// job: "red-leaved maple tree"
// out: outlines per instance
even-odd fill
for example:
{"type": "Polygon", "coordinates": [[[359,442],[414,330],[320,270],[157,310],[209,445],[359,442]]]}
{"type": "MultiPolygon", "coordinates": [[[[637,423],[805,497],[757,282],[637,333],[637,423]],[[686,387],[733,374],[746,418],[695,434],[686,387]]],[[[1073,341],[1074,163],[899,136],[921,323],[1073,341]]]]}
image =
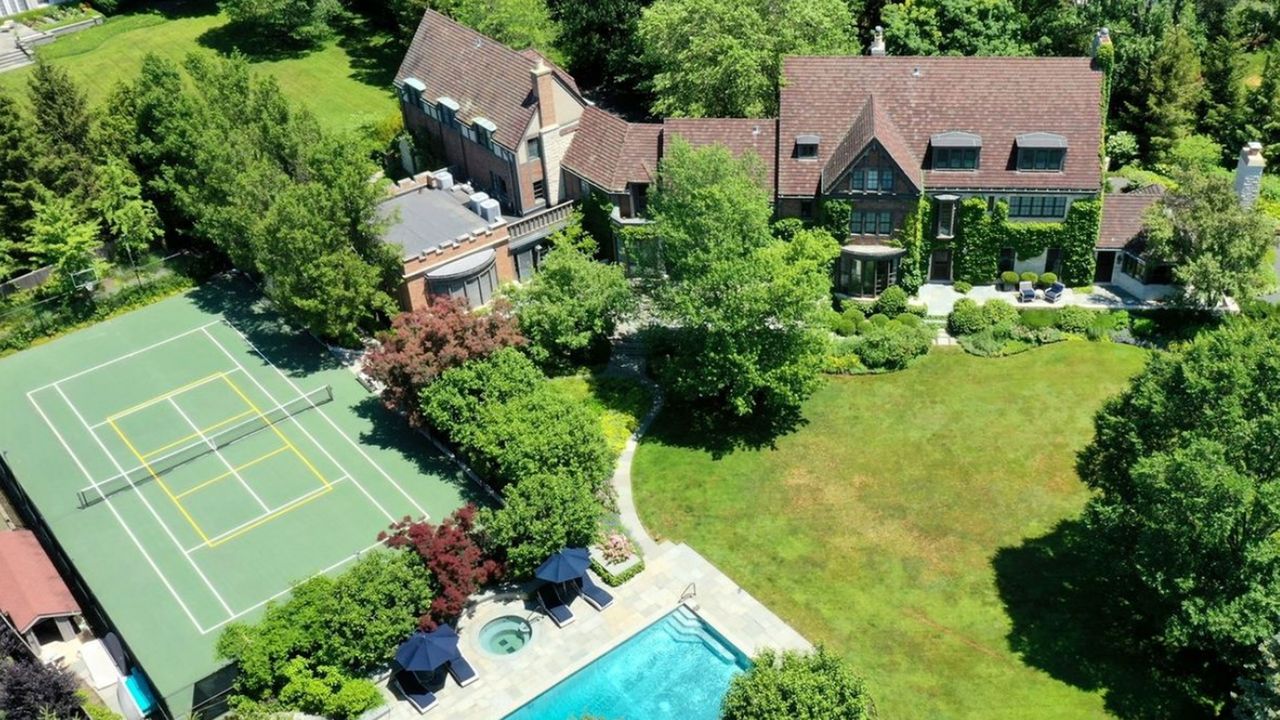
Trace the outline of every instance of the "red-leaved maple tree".
{"type": "Polygon", "coordinates": [[[524,340],[506,303],[499,299],[485,315],[472,313],[463,299],[433,295],[428,305],[415,311],[402,313],[393,320],[391,329],[379,336],[381,345],[366,356],[364,369],[371,377],[385,386],[382,397],[387,407],[405,412],[410,422],[416,425],[421,422],[419,399],[420,391],[443,372],[471,360],[483,358],[504,347],[524,344],[524,340]]]}
{"type": "Polygon", "coordinates": [[[461,615],[468,599],[480,586],[500,578],[504,571],[503,565],[485,554],[477,542],[474,534],[476,507],[469,503],[438,525],[406,518],[378,536],[388,547],[411,548],[419,554],[431,574],[431,582],[435,593],[427,614],[420,619],[421,628],[431,631],[440,623],[453,621],[461,615]]]}

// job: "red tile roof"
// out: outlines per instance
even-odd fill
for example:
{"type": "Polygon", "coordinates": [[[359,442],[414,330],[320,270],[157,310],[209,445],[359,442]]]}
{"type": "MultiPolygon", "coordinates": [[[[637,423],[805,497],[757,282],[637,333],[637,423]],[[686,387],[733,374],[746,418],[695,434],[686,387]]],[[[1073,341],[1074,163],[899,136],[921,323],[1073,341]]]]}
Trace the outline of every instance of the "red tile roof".
{"type": "Polygon", "coordinates": [[[628,183],[650,183],[656,178],[660,149],[662,125],[653,123],[629,123],[593,106],[585,107],[569,149],[561,161],[563,167],[604,190],[617,193],[626,192],[628,183]]]}
{"type": "Polygon", "coordinates": [[[962,130],[982,136],[981,169],[971,172],[923,170],[925,187],[943,189],[1044,189],[1097,191],[1101,185],[1099,150],[1101,131],[1101,72],[1092,69],[1089,58],[942,57],[845,57],[790,57],[784,58],[779,130],[779,195],[808,196],[817,192],[825,164],[848,133],[870,96],[901,134],[906,151],[924,161],[932,134],[962,130]],[[1014,139],[1018,134],[1050,131],[1068,138],[1064,173],[1013,171],[1014,139]],[[791,151],[797,135],[820,135],[818,162],[795,159],[791,151]]]}
{"type": "Polygon", "coordinates": [[[1122,249],[1142,236],[1145,214],[1162,196],[1164,192],[1113,193],[1104,195],[1098,247],[1108,249],[1122,249]]]}
{"type": "Polygon", "coordinates": [[[80,614],[81,610],[34,534],[26,530],[0,531],[0,611],[8,615],[19,632],[26,633],[39,619],[80,614]]]}
{"type": "Polygon", "coordinates": [[[736,157],[742,157],[747,151],[752,152],[759,157],[764,172],[763,183],[771,199],[774,195],[777,148],[776,143],[776,121],[772,119],[737,118],[733,119],[710,119],[671,118],[663,121],[664,139],[677,135],[695,147],[718,145],[725,147],[736,157]]]}
{"type": "MultiPolygon", "coordinates": [[[[427,10],[394,78],[397,84],[412,76],[425,84],[424,98],[432,102],[442,96],[451,97],[460,104],[459,119],[468,122],[477,117],[485,117],[497,125],[495,140],[509,149],[516,150],[536,110],[531,73],[541,55],[535,51],[517,52],[434,11],[427,10]]],[[[553,75],[574,94],[578,94],[576,83],[566,72],[553,67],[553,75]]]]}
{"type": "Polygon", "coordinates": [[[916,191],[920,190],[921,183],[920,160],[912,153],[895,125],[872,95],[868,96],[864,105],[848,132],[832,154],[822,170],[822,193],[829,193],[847,168],[859,157],[871,141],[877,141],[904,172],[916,191]]]}

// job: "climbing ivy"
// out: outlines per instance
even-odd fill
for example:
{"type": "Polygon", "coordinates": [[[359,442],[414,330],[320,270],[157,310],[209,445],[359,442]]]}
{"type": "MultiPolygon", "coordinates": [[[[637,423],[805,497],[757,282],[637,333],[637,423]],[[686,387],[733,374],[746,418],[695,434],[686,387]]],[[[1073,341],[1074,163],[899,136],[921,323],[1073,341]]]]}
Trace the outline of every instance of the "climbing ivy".
{"type": "Polygon", "coordinates": [[[954,280],[978,284],[990,283],[996,279],[1000,249],[1007,247],[1013,248],[1018,259],[1024,261],[1042,254],[1050,247],[1062,249],[1062,281],[1069,285],[1084,285],[1092,282],[1095,266],[1095,252],[1102,203],[1096,199],[1074,201],[1063,222],[1009,222],[1007,203],[1000,201],[992,211],[988,212],[986,201],[980,198],[972,198],[963,202],[959,209],[956,236],[954,240],[954,280]]]}
{"type": "Polygon", "coordinates": [[[898,274],[898,284],[910,295],[914,295],[924,283],[926,277],[927,257],[925,234],[927,228],[932,227],[932,205],[926,196],[921,195],[915,208],[906,218],[896,242],[907,251],[900,263],[898,274]]]}

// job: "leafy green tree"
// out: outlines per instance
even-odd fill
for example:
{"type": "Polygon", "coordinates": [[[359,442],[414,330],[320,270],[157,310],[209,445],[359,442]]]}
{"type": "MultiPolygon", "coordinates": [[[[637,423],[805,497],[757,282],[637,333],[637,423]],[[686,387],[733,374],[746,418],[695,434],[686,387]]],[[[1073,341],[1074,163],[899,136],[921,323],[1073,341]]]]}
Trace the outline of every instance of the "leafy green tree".
{"type": "Polygon", "coordinates": [[[1274,241],[1273,223],[1259,211],[1241,207],[1229,175],[1185,173],[1178,177],[1178,187],[1169,191],[1147,216],[1146,223],[1150,240],[1149,251],[1153,256],[1176,263],[1175,278],[1184,285],[1189,299],[1207,307],[1215,306],[1228,296],[1245,300],[1268,287],[1262,260],[1274,241]]]}
{"type": "Polygon", "coordinates": [[[1164,174],[1172,175],[1182,172],[1209,173],[1220,166],[1224,153],[1224,148],[1209,135],[1193,134],[1177,139],[1166,154],[1163,162],[1155,164],[1156,170],[1164,174]]]}
{"type": "Polygon", "coordinates": [[[446,15],[458,22],[518,50],[533,47],[557,62],[560,58],[556,42],[558,29],[548,9],[546,0],[391,0],[393,13],[405,39],[411,38],[427,9],[433,9],[446,15]]]}
{"type": "Polygon", "coordinates": [[[1264,155],[1271,159],[1267,169],[1272,172],[1280,172],[1280,145],[1280,42],[1275,42],[1267,55],[1260,85],[1251,94],[1249,98],[1251,139],[1261,141],[1264,146],[1264,155]]]}
{"type": "Polygon", "coordinates": [[[137,262],[149,250],[152,243],[164,235],[154,204],[150,201],[142,198],[140,181],[127,162],[118,158],[111,158],[96,168],[97,196],[95,210],[110,234],[114,239],[113,253],[117,262],[137,262]]]}
{"type": "Polygon", "coordinates": [[[38,184],[34,175],[32,148],[34,143],[28,119],[19,106],[17,101],[5,91],[0,90],[0,243],[15,243],[26,235],[25,225],[33,216],[33,205],[37,196],[38,184]]]}
{"type": "Polygon", "coordinates": [[[789,651],[780,653],[767,648],[758,654],[749,670],[734,677],[723,702],[720,716],[722,720],[773,720],[783,718],[791,720],[827,720],[831,718],[846,720],[869,720],[877,715],[865,682],[838,657],[819,646],[814,652],[805,654],[789,651]]]}
{"type": "Polygon", "coordinates": [[[280,703],[285,707],[316,715],[343,720],[357,717],[366,711],[382,705],[384,701],[377,687],[369,679],[348,677],[335,668],[326,666],[315,668],[305,658],[295,657],[285,664],[283,671],[287,679],[280,691],[280,703]]]}
{"type": "Polygon", "coordinates": [[[40,266],[54,266],[58,281],[69,286],[80,272],[97,268],[100,263],[97,254],[102,246],[100,239],[100,227],[97,221],[85,218],[76,202],[70,198],[47,194],[35,204],[35,214],[29,226],[30,230],[26,245],[34,260],[40,266]]]}
{"type": "Polygon", "coordinates": [[[657,0],[644,11],[638,27],[646,61],[653,67],[654,115],[665,116],[704,117],[765,117],[776,112],[781,56],[805,54],[814,55],[855,53],[858,48],[848,7],[843,0],[657,0]]]}
{"type": "Polygon", "coordinates": [[[797,412],[800,403],[816,388],[826,339],[821,320],[830,298],[830,266],[838,251],[828,232],[821,230],[800,231],[789,242],[773,238],[769,224],[771,212],[768,198],[755,180],[759,165],[750,158],[737,159],[720,146],[693,149],[677,138],[664,157],[650,207],[661,242],[660,258],[666,278],[655,291],[655,307],[677,337],[655,363],[659,378],[677,398],[715,414],[744,417],[756,414],[777,418],[797,412]]]}
{"type": "Polygon", "coordinates": [[[1149,157],[1163,160],[1177,141],[1191,134],[1196,126],[1197,112],[1203,96],[1203,82],[1198,52],[1190,34],[1183,24],[1174,24],[1166,30],[1142,79],[1145,92],[1141,113],[1146,125],[1149,157]]]}
{"type": "Polygon", "coordinates": [[[573,0],[553,0],[548,3],[559,30],[557,44],[565,53],[571,72],[579,83],[587,87],[601,88],[612,96],[624,98],[631,106],[641,101],[640,86],[648,76],[642,57],[643,51],[638,34],[638,23],[642,12],[653,0],[595,0],[588,2],[573,0]]]}
{"type": "Polygon", "coordinates": [[[537,567],[552,554],[566,547],[586,547],[595,540],[603,507],[587,485],[554,475],[531,475],[505,489],[505,504],[497,510],[486,509],[480,512],[479,523],[483,526],[488,542],[506,552],[508,572],[518,579],[532,576],[537,567]]]}
{"type": "Polygon", "coordinates": [[[1077,468],[1082,479],[1096,492],[1084,516],[1099,557],[1108,558],[1107,581],[1137,643],[1151,648],[1166,671],[1186,679],[1209,704],[1223,703],[1235,678],[1243,675],[1259,644],[1280,631],[1280,556],[1274,540],[1280,529],[1280,474],[1274,453],[1280,446],[1280,413],[1273,399],[1280,396],[1280,360],[1274,351],[1280,341],[1280,322],[1238,321],[1200,336],[1176,351],[1156,355],[1123,393],[1109,401],[1095,417],[1095,439],[1080,454],[1077,468]]]}
{"type": "Polygon", "coordinates": [[[635,306],[634,296],[621,266],[598,263],[580,250],[566,244],[557,244],[546,256],[538,274],[526,286],[515,288],[511,293],[521,332],[530,342],[527,351],[545,369],[563,370],[607,356],[609,335],[613,332],[619,320],[635,306]]]}
{"type": "Polygon", "coordinates": [[[33,121],[40,131],[37,135],[38,156],[35,163],[36,174],[44,187],[61,194],[76,193],[86,198],[90,193],[88,182],[91,177],[93,150],[91,143],[92,124],[85,92],[62,67],[38,61],[28,79],[28,93],[33,109],[33,121]]]}
{"type": "Polygon", "coordinates": [[[1248,667],[1248,674],[1237,681],[1237,690],[1233,695],[1236,701],[1233,716],[1235,720],[1277,720],[1280,716],[1280,634],[1264,641],[1258,649],[1259,658],[1248,667]]]}
{"type": "Polygon", "coordinates": [[[459,446],[468,447],[475,443],[485,407],[504,403],[514,398],[528,393],[546,380],[545,376],[526,355],[510,346],[492,352],[490,356],[468,361],[460,366],[447,369],[421,390],[421,403],[423,418],[434,428],[459,446]]]}
{"type": "MultiPolygon", "coordinates": [[[[1201,123],[1201,132],[1212,136],[1232,157],[1248,139],[1246,129],[1248,114],[1248,91],[1245,81],[1245,57],[1241,46],[1225,37],[1210,40],[1203,53],[1203,70],[1206,93],[1206,104],[1201,123]]],[[[1225,155],[1217,159],[1219,163],[1229,158],[1225,155]]]]}
{"type": "Polygon", "coordinates": [[[1011,0],[905,0],[887,4],[881,13],[886,35],[886,45],[890,53],[900,55],[1030,55],[1032,48],[1022,41],[1027,20],[1011,0]]]}
{"type": "Polygon", "coordinates": [[[220,7],[234,23],[241,26],[261,41],[297,47],[312,47],[333,36],[333,23],[343,12],[341,4],[336,0],[220,0],[220,7]]]}

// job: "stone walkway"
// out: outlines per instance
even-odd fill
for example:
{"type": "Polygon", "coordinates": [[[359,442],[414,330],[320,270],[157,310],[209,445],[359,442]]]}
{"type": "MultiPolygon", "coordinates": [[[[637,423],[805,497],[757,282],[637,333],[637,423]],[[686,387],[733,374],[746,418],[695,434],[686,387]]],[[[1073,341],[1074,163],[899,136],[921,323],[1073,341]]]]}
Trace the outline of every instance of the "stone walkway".
{"type": "Polygon", "coordinates": [[[967,297],[981,305],[990,300],[999,299],[1022,308],[1048,308],[1075,305],[1092,309],[1127,310],[1166,307],[1163,303],[1152,301],[1143,301],[1104,285],[1095,285],[1089,293],[1080,293],[1068,288],[1058,303],[1050,303],[1042,299],[1020,304],[1014,292],[1000,290],[994,285],[974,286],[967,295],[956,292],[951,284],[928,283],[922,286],[916,296],[916,301],[926,304],[928,316],[939,317],[949,315],[957,301],[967,297]]]}

